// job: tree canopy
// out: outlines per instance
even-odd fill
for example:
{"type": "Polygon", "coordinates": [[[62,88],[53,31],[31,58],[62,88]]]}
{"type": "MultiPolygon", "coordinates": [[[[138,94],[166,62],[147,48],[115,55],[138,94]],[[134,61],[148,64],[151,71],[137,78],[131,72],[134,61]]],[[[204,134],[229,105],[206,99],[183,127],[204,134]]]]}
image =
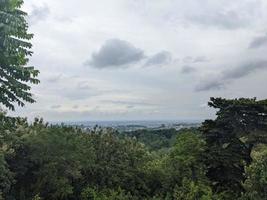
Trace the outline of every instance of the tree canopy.
{"type": "Polygon", "coordinates": [[[39,71],[32,66],[27,66],[29,60],[29,56],[33,55],[31,50],[32,45],[29,41],[33,38],[33,34],[28,33],[28,25],[25,18],[28,14],[19,9],[23,5],[23,0],[1,0],[0,3],[0,94],[0,103],[9,109],[14,110],[16,104],[20,106],[24,106],[25,102],[33,103],[34,101],[33,96],[30,92],[31,87],[30,87],[29,83],[33,84],[37,84],[40,82],[37,78],[39,71]]]}
{"type": "Polygon", "coordinates": [[[86,199],[101,200],[109,199],[120,200],[136,200],[140,199],[149,200],[193,200],[197,199],[204,200],[262,200],[266,198],[266,147],[265,140],[259,140],[258,135],[264,138],[265,125],[258,126],[258,120],[263,120],[262,115],[253,111],[256,102],[258,108],[265,108],[265,101],[247,100],[234,100],[212,99],[210,104],[218,101],[226,103],[218,111],[218,117],[214,120],[208,120],[197,130],[196,128],[176,130],[140,130],[127,134],[108,129],[97,128],[92,130],[83,130],[79,128],[61,125],[50,125],[37,119],[32,123],[28,123],[26,119],[7,117],[4,113],[0,113],[0,199],[18,199],[22,200],[43,199],[51,199],[82,200],[86,199]],[[260,117],[254,125],[249,118],[250,126],[244,128],[240,121],[233,123],[234,117],[239,117],[233,112],[244,114],[238,109],[233,108],[246,106],[246,112],[260,117]]]}
{"type": "Polygon", "coordinates": [[[267,104],[266,100],[262,101],[257,101],[255,98],[251,99],[240,98],[242,99],[230,99],[230,100],[219,98],[211,98],[209,105],[217,109],[217,118],[214,120],[206,120],[201,128],[204,137],[207,143],[206,156],[207,176],[213,183],[215,191],[227,191],[239,197],[244,190],[243,183],[246,179],[245,172],[245,167],[252,162],[251,152],[252,152],[254,146],[260,143],[266,143],[267,135],[267,104]]]}

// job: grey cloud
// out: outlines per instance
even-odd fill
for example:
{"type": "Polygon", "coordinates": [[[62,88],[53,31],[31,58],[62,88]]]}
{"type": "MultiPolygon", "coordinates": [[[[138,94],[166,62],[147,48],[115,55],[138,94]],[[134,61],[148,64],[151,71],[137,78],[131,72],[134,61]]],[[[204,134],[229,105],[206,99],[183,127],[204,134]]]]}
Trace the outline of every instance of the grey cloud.
{"type": "Polygon", "coordinates": [[[201,56],[194,58],[193,62],[196,63],[203,62],[207,62],[210,60],[206,59],[208,58],[204,56],[201,56]]]}
{"type": "Polygon", "coordinates": [[[251,43],[250,42],[249,48],[253,49],[261,47],[267,45],[267,34],[264,36],[262,36],[254,38],[251,43]]]}
{"type": "Polygon", "coordinates": [[[50,12],[50,10],[48,6],[46,5],[44,5],[39,7],[33,6],[33,10],[32,11],[29,15],[28,20],[29,18],[29,24],[32,25],[33,25],[39,22],[40,21],[44,20],[49,16],[50,12]]]}
{"type": "Polygon", "coordinates": [[[85,82],[81,82],[77,84],[70,88],[63,88],[60,90],[60,94],[61,96],[71,100],[77,100],[86,99],[91,97],[96,96],[103,94],[103,92],[97,89],[90,86],[89,83],[85,82]]]}
{"type": "Polygon", "coordinates": [[[68,99],[73,100],[80,100],[89,98],[95,96],[101,95],[102,93],[98,91],[94,90],[87,90],[76,88],[71,89],[65,88],[62,91],[61,96],[62,96],[68,99]]]}
{"type": "Polygon", "coordinates": [[[185,74],[189,74],[196,71],[196,69],[195,68],[191,66],[186,65],[184,66],[183,67],[181,71],[181,73],[185,74]]]}
{"type": "Polygon", "coordinates": [[[225,84],[222,80],[218,80],[214,79],[215,80],[206,80],[200,83],[198,83],[200,84],[196,86],[195,90],[198,91],[204,91],[215,90],[219,90],[225,88],[225,84]]]}
{"type": "Polygon", "coordinates": [[[187,56],[183,58],[183,62],[188,63],[189,63],[193,61],[193,57],[189,56],[187,56]]]}
{"type": "Polygon", "coordinates": [[[140,101],[129,101],[113,100],[106,100],[101,102],[105,103],[109,103],[117,105],[124,105],[132,107],[139,106],[156,106],[156,104],[148,103],[140,101]]]}
{"type": "Polygon", "coordinates": [[[206,56],[199,56],[197,57],[187,56],[183,58],[183,62],[186,63],[193,63],[208,62],[209,61],[206,56]]]}
{"type": "Polygon", "coordinates": [[[53,105],[52,104],[51,109],[56,109],[61,108],[61,105],[53,105]]]}
{"type": "Polygon", "coordinates": [[[76,109],[80,108],[79,107],[78,105],[75,105],[71,108],[76,109]]]}
{"type": "Polygon", "coordinates": [[[225,85],[228,83],[237,79],[239,79],[249,75],[250,74],[259,70],[267,69],[267,60],[262,60],[260,61],[256,61],[247,63],[236,68],[229,70],[224,71],[220,74],[218,75],[203,81],[196,87],[196,91],[203,91],[219,89],[225,88],[225,85]]]}
{"type": "Polygon", "coordinates": [[[248,21],[247,17],[241,16],[238,12],[232,11],[227,11],[225,12],[209,12],[197,15],[189,16],[187,17],[189,21],[190,21],[193,23],[205,26],[217,27],[227,29],[236,29],[247,26],[248,25],[248,21]]]}
{"type": "Polygon", "coordinates": [[[154,55],[149,58],[148,59],[145,64],[144,66],[148,66],[161,65],[167,64],[171,62],[172,58],[171,53],[166,51],[162,51],[154,55]]]}
{"type": "Polygon", "coordinates": [[[46,81],[54,83],[59,81],[62,77],[62,74],[59,74],[57,75],[52,76],[46,79],[48,80],[46,81]]]}
{"type": "Polygon", "coordinates": [[[73,22],[73,18],[64,16],[55,16],[54,19],[60,22],[65,23],[72,23],[73,22]]]}
{"type": "Polygon", "coordinates": [[[241,78],[248,75],[253,72],[259,70],[263,69],[267,69],[267,60],[260,60],[262,61],[251,62],[244,65],[238,67],[234,69],[226,71],[223,72],[223,79],[229,80],[234,79],[241,78]]]}
{"type": "Polygon", "coordinates": [[[79,84],[78,82],[77,89],[86,90],[94,90],[94,88],[90,86],[91,85],[87,82],[80,82],[79,84]]]}
{"type": "Polygon", "coordinates": [[[99,51],[92,54],[92,56],[91,60],[86,62],[86,65],[90,65],[96,68],[103,69],[101,68],[120,67],[124,67],[130,64],[136,63],[140,61],[145,58],[143,50],[136,48],[135,46],[128,42],[123,40],[115,39],[111,39],[106,41],[99,51]]]}

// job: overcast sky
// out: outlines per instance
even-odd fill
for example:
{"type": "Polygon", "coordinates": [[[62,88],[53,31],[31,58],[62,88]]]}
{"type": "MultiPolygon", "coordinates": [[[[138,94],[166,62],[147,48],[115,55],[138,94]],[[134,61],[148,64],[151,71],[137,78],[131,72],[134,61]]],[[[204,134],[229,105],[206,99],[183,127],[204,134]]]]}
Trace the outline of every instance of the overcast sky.
{"type": "Polygon", "coordinates": [[[206,106],[207,102],[211,96],[228,98],[247,97],[267,98],[267,59],[266,55],[267,45],[267,0],[261,0],[122,0],[85,0],[27,0],[23,9],[29,13],[29,19],[30,32],[36,34],[32,42],[34,54],[29,63],[41,71],[40,78],[41,84],[34,86],[32,91],[35,95],[37,103],[18,109],[14,114],[29,117],[40,116],[49,121],[86,120],[155,120],[160,119],[189,120],[210,118],[214,117],[214,111],[206,106]]]}

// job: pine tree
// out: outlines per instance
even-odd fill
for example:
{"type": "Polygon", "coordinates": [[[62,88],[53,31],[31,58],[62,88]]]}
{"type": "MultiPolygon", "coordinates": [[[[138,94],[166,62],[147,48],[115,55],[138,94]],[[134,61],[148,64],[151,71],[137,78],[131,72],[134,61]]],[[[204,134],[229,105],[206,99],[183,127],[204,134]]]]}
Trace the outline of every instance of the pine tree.
{"type": "Polygon", "coordinates": [[[204,135],[208,147],[205,153],[206,157],[207,176],[213,184],[215,192],[226,192],[233,194],[233,199],[236,199],[244,190],[243,183],[246,179],[245,174],[245,167],[251,164],[252,160],[251,153],[255,145],[262,143],[267,143],[267,100],[256,101],[256,98],[250,99],[240,98],[242,99],[230,99],[230,100],[219,98],[212,98],[208,105],[218,110],[217,113],[217,118],[214,120],[206,120],[201,127],[202,132],[204,135]]]}
{"type": "Polygon", "coordinates": [[[32,45],[29,41],[32,39],[33,35],[28,33],[28,25],[25,18],[26,18],[27,14],[20,9],[23,3],[23,0],[0,0],[0,103],[9,109],[14,110],[17,103],[20,107],[25,105],[24,101],[32,103],[35,102],[31,93],[29,84],[38,84],[40,81],[36,78],[40,72],[31,66],[26,66],[32,53],[30,50],[32,45]]]}

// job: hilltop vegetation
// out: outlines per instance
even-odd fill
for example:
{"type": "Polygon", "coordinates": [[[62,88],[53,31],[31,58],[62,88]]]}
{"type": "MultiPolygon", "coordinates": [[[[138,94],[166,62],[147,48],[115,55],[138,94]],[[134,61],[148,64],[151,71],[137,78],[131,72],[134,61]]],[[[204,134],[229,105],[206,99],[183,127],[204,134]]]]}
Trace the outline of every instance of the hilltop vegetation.
{"type": "Polygon", "coordinates": [[[17,118],[10,118],[1,113],[0,122],[1,135],[0,140],[0,166],[1,170],[0,177],[0,191],[3,199],[114,199],[156,199],[185,200],[203,199],[207,200],[218,199],[239,199],[262,200],[266,199],[267,177],[267,147],[264,143],[266,142],[266,102],[253,99],[227,100],[222,99],[213,99],[209,104],[219,109],[217,119],[205,121],[200,129],[185,129],[177,132],[173,130],[155,131],[156,132],[140,131],[134,132],[130,135],[118,133],[109,128],[105,131],[98,129],[89,132],[85,132],[77,128],[47,125],[41,119],[29,124],[25,119],[17,118]]]}
{"type": "Polygon", "coordinates": [[[125,133],[119,134],[118,132],[118,135],[126,136],[128,137],[135,138],[140,142],[145,144],[149,150],[155,150],[153,151],[160,150],[167,150],[172,147],[175,143],[177,135],[185,132],[189,132],[196,133],[198,132],[197,128],[185,128],[178,131],[173,128],[169,129],[160,129],[156,130],[144,129],[133,131],[123,132],[125,133]]]}
{"type": "MultiPolygon", "coordinates": [[[[140,130],[130,133],[121,134],[111,129],[102,130],[98,129],[86,132],[80,129],[61,125],[50,125],[37,118],[33,123],[29,123],[27,119],[8,117],[5,112],[0,111],[0,200],[118,200],[263,200],[267,200],[267,100],[261,101],[254,99],[233,99],[211,98],[209,105],[217,110],[217,118],[213,120],[206,120],[199,129],[185,129],[178,131],[173,129],[156,131],[140,130]]],[[[26,66],[32,53],[30,40],[33,36],[27,32],[28,26],[25,19],[26,13],[20,10],[23,0],[1,0],[0,6],[0,104],[8,109],[14,110],[15,106],[24,106],[25,102],[34,102],[29,83],[36,84],[40,81],[36,78],[39,72],[33,67],[26,66]]]]}

